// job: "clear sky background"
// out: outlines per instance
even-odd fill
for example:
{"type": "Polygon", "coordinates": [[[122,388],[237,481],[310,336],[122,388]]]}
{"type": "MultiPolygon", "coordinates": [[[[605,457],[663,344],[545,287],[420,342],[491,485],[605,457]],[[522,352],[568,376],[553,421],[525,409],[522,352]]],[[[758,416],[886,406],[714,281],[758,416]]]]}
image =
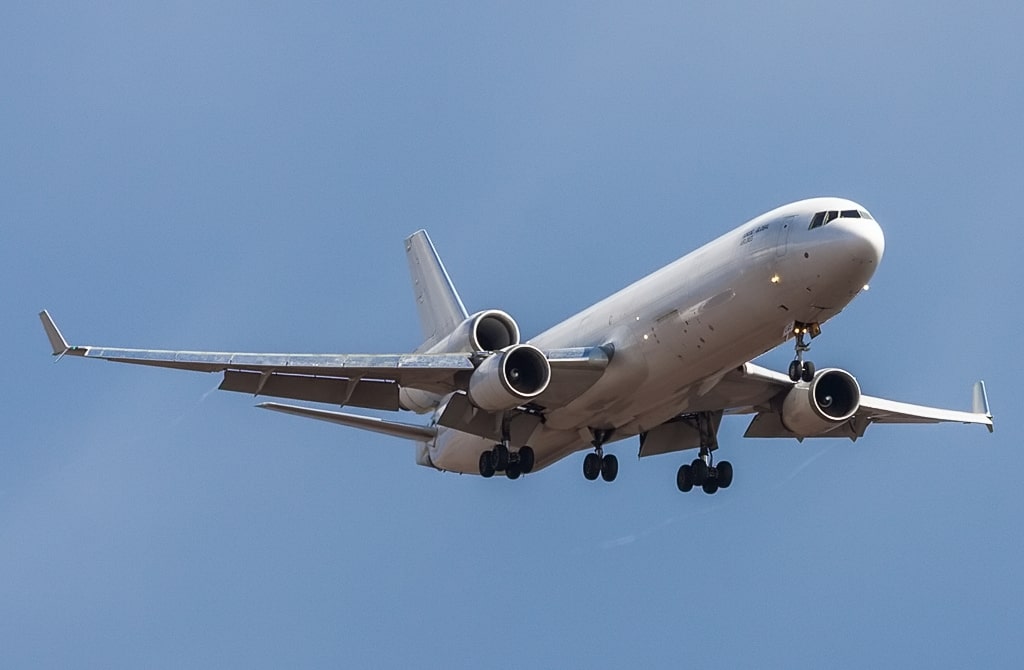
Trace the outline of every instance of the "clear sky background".
{"type": "MultiPolygon", "coordinates": [[[[161,3],[14,3],[0,9],[0,316],[6,361],[0,427],[0,653],[5,667],[677,667],[1020,667],[1024,610],[1020,402],[1020,201],[1024,169],[1024,10],[1019,2],[937,3],[464,3],[422,8],[413,3],[161,3]],[[73,343],[247,351],[388,352],[412,350],[420,339],[401,239],[427,227],[470,309],[503,308],[531,335],[771,207],[817,194],[848,196],[870,209],[886,231],[886,255],[869,291],[827,326],[813,347],[813,361],[851,369],[869,394],[954,408],[969,408],[971,383],[986,378],[998,427],[874,427],[861,442],[743,440],[744,418],[724,422],[719,455],[736,465],[735,485],[714,496],[676,491],[675,470],[692,452],[637,460],[635,439],[614,445],[622,467],[614,485],[583,480],[580,454],[519,481],[441,474],[415,465],[409,443],[254,409],[248,396],[213,391],[220,377],[68,359],[54,366],[35,312],[48,307],[73,343]]],[[[781,370],[792,356],[788,345],[763,359],[781,370]]]]}

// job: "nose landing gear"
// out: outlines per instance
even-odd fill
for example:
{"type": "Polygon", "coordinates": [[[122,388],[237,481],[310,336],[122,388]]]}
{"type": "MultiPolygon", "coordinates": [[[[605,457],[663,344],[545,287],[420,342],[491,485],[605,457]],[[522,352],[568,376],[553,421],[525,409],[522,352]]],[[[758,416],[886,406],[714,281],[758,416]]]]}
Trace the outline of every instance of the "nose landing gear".
{"type": "Polygon", "coordinates": [[[793,382],[810,382],[815,376],[815,367],[812,361],[804,361],[803,357],[805,353],[810,351],[810,344],[806,342],[805,337],[809,334],[812,339],[820,335],[821,329],[819,323],[812,323],[794,322],[793,332],[796,338],[795,349],[795,359],[789,364],[788,375],[793,382]]]}

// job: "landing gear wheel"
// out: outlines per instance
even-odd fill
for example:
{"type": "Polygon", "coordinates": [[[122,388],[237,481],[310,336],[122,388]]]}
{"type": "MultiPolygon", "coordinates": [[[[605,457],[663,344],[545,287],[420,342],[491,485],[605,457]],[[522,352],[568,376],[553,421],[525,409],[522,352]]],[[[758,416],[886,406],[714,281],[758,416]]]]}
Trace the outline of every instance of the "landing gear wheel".
{"type": "Polygon", "coordinates": [[[604,456],[601,462],[601,477],[607,482],[611,482],[615,480],[618,470],[618,464],[617,457],[611,454],[609,454],[604,456]]]}
{"type": "Polygon", "coordinates": [[[513,480],[517,479],[521,475],[521,471],[517,463],[510,463],[506,469],[505,473],[508,479],[513,480]]]}
{"type": "Polygon", "coordinates": [[[679,467],[677,474],[677,486],[680,491],[685,493],[691,491],[694,485],[693,480],[692,469],[691,465],[685,464],[679,467]]]}
{"type": "Polygon", "coordinates": [[[709,477],[709,470],[707,464],[702,460],[698,458],[691,463],[691,473],[693,486],[701,486],[706,482],[709,477]]]}
{"type": "Polygon", "coordinates": [[[718,478],[710,477],[703,482],[702,487],[703,491],[707,494],[713,494],[717,492],[719,488],[719,483],[717,479],[718,478]]]}
{"type": "Polygon", "coordinates": [[[485,478],[490,478],[495,474],[495,470],[492,457],[492,451],[486,451],[481,453],[479,460],[479,471],[481,476],[485,478]]]}
{"type": "Polygon", "coordinates": [[[722,461],[717,466],[717,474],[716,478],[719,487],[723,489],[727,488],[731,485],[733,478],[733,467],[729,461],[722,461]]]}
{"type": "Polygon", "coordinates": [[[810,382],[813,380],[815,373],[815,367],[813,362],[809,361],[804,361],[801,366],[801,379],[805,382],[810,382]]]}
{"type": "Polygon", "coordinates": [[[492,451],[492,460],[496,471],[502,471],[507,469],[509,465],[509,450],[504,444],[496,444],[492,451]]]}
{"type": "Polygon", "coordinates": [[[802,375],[802,363],[798,360],[794,360],[789,364],[788,373],[789,378],[794,382],[800,382],[802,375]]]}
{"type": "Polygon", "coordinates": [[[593,452],[587,454],[583,462],[583,471],[585,479],[592,481],[597,479],[601,472],[602,468],[602,459],[598,454],[593,452]]]}
{"type": "Polygon", "coordinates": [[[533,469],[535,462],[535,457],[534,450],[528,446],[524,446],[518,450],[519,459],[518,463],[520,471],[524,474],[530,473],[533,469]]]}

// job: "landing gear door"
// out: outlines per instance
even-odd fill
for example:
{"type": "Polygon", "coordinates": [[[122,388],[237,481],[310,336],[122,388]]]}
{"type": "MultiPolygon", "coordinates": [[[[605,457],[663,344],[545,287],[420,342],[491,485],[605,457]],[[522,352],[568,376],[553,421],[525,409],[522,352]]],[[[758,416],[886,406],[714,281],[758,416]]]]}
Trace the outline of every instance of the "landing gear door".
{"type": "Polygon", "coordinates": [[[779,223],[776,245],[776,255],[780,258],[786,255],[790,232],[795,223],[796,215],[792,215],[783,218],[779,223]]]}

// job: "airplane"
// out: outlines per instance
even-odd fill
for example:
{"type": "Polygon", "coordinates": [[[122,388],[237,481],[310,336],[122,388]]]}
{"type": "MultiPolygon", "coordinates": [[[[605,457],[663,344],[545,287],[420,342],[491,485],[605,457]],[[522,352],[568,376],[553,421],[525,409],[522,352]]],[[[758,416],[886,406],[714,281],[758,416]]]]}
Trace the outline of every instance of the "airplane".
{"type": "Polygon", "coordinates": [[[884,231],[866,208],[846,198],[824,197],[789,203],[759,216],[524,342],[516,321],[505,311],[490,309],[469,314],[426,231],[419,230],[404,241],[424,341],[414,352],[395,354],[275,354],[153,350],[69,345],[46,310],[39,314],[55,357],[73,356],[177,369],[223,373],[222,390],[340,406],[429,414],[429,424],[406,423],[334,410],[272,402],[258,404],[261,408],[380,433],[416,443],[416,463],[441,471],[516,479],[583,450],[582,470],[587,480],[616,480],[618,457],[604,450],[612,443],[639,436],[639,458],[697,449],[695,459],[678,467],[675,484],[682,493],[699,487],[708,495],[732,485],[733,467],[729,461],[715,461],[718,429],[725,415],[752,415],[745,438],[861,438],[870,424],[956,422],[994,427],[984,382],[974,384],[971,411],[940,409],[865,395],[851,372],[837,368],[816,369],[806,355],[824,325],[867,287],[884,253],[884,231]],[[792,339],[795,355],[785,374],[767,369],[750,361],[792,339]]]}

